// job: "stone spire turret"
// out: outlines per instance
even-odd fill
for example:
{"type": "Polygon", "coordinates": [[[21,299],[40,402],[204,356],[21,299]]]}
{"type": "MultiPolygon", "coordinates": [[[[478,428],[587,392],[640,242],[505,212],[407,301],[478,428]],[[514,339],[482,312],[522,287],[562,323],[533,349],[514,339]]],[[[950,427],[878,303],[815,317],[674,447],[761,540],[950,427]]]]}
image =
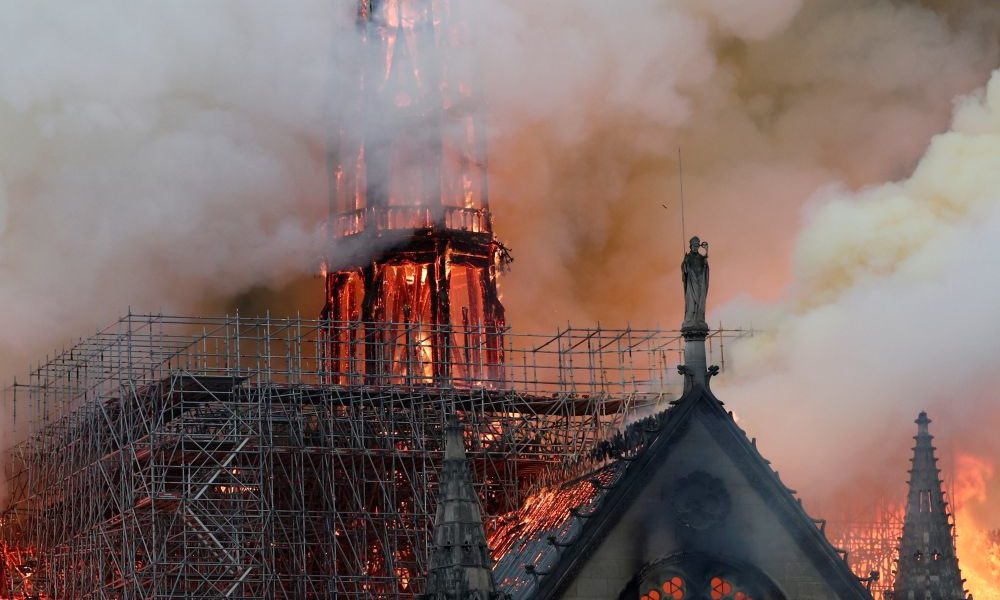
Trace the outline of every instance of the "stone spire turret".
{"type": "Polygon", "coordinates": [[[947,505],[945,501],[935,452],[928,426],[931,421],[922,411],[915,422],[918,426],[910,476],[905,520],[893,596],[894,600],[962,600],[966,598],[955,549],[947,505]]]}
{"type": "Polygon", "coordinates": [[[428,579],[424,600],[490,600],[499,599],[492,573],[492,561],[485,534],[479,500],[473,487],[463,439],[464,429],[455,418],[451,417],[446,428],[444,465],[439,480],[438,501],[430,559],[428,579]]]}

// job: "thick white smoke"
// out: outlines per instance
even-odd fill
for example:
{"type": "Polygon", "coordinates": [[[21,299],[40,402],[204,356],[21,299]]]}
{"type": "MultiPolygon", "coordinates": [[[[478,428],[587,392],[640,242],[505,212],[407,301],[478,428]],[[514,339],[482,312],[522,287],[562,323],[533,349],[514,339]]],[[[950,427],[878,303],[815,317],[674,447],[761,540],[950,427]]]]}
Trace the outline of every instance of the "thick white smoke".
{"type": "MultiPolygon", "coordinates": [[[[847,498],[858,490],[903,492],[914,418],[921,409],[930,412],[946,479],[959,478],[960,522],[971,541],[979,528],[1000,528],[995,499],[1000,496],[1000,479],[994,477],[1000,454],[997,360],[1000,356],[1000,271],[991,264],[1000,253],[1000,71],[996,71],[987,91],[961,101],[950,132],[936,137],[911,177],[899,182],[869,188],[854,194],[835,189],[821,196],[796,244],[794,277],[789,299],[779,309],[734,311],[738,317],[752,315],[771,332],[737,348],[730,393],[739,395],[740,412],[793,482],[816,499],[847,498]]],[[[970,568],[983,559],[971,546],[965,546],[970,568]]]]}
{"type": "MultiPolygon", "coordinates": [[[[851,439],[851,432],[888,427],[924,407],[942,412],[937,430],[943,437],[973,418],[999,419],[989,385],[997,377],[992,366],[1000,349],[1000,324],[993,314],[1000,298],[1000,274],[989,262],[1000,249],[1000,99],[1000,71],[986,94],[963,101],[951,132],[936,137],[912,177],[900,182],[869,188],[853,195],[836,189],[823,196],[797,241],[795,274],[789,300],[777,310],[729,309],[734,316],[753,315],[773,334],[759,337],[742,347],[734,362],[742,393],[763,399],[747,409],[763,421],[789,420],[779,428],[793,433],[797,428],[784,426],[800,422],[837,440],[851,439]],[[802,399],[785,411],[768,412],[789,393],[802,399]],[[767,391],[787,388],[780,398],[767,391]]],[[[842,445],[838,452],[868,454],[868,450],[854,443],[842,445]]],[[[986,448],[997,441],[990,436],[966,441],[986,448]]],[[[813,451],[813,446],[802,448],[795,454],[813,451]]],[[[816,452],[827,453],[831,448],[814,447],[816,452]]]]}
{"type": "Polygon", "coordinates": [[[100,0],[74,6],[56,1],[6,5],[0,28],[0,245],[0,310],[6,317],[0,348],[5,378],[54,345],[108,323],[132,305],[136,310],[192,311],[260,283],[280,283],[315,266],[325,203],[324,152],[331,86],[341,85],[331,67],[332,40],[340,27],[351,31],[351,11],[321,0],[283,4],[241,0],[187,1],[133,5],[100,0]]]}

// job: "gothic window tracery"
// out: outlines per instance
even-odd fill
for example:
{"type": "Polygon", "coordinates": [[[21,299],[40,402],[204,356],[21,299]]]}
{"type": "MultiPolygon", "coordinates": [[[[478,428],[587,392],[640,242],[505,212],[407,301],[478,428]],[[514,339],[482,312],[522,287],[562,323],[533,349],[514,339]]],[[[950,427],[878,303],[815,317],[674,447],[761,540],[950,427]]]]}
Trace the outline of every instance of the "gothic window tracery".
{"type": "Polygon", "coordinates": [[[753,600],[753,596],[742,588],[742,586],[735,585],[725,578],[716,576],[711,579],[710,583],[712,600],[753,600]]]}
{"type": "Polygon", "coordinates": [[[737,566],[702,554],[686,554],[682,553],[647,566],[637,578],[638,590],[636,597],[640,600],[684,600],[688,599],[735,600],[785,600],[784,596],[768,577],[752,566],[748,565],[737,566]]]}
{"type": "Polygon", "coordinates": [[[685,587],[683,578],[676,575],[665,580],[662,584],[656,585],[647,591],[641,598],[641,600],[683,600],[685,597],[685,587]]]}
{"type": "Polygon", "coordinates": [[[663,583],[662,587],[668,598],[675,600],[682,600],[684,597],[684,583],[681,577],[676,576],[663,583]]]}

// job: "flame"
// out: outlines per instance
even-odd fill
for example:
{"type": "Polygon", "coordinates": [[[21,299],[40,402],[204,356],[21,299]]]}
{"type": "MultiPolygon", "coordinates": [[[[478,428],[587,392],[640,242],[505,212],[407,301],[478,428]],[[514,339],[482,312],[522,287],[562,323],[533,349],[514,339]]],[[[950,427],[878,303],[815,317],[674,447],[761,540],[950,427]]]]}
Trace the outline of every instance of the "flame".
{"type": "MultiPolygon", "coordinates": [[[[966,589],[978,600],[1000,600],[1000,529],[991,529],[992,525],[983,522],[984,514],[990,507],[990,483],[997,471],[990,460],[967,453],[958,452],[955,457],[953,491],[951,500],[957,531],[956,548],[962,575],[966,580],[966,589]]],[[[905,509],[904,504],[881,500],[877,509],[862,522],[855,517],[849,521],[831,524],[830,538],[834,545],[848,551],[848,557],[852,570],[859,575],[867,575],[872,569],[880,572],[880,580],[871,587],[877,599],[882,591],[892,591],[895,575],[895,562],[905,509]]]]}
{"type": "Polygon", "coordinates": [[[901,502],[889,502],[882,498],[875,505],[872,511],[861,519],[856,514],[849,518],[829,523],[828,537],[836,548],[847,550],[848,561],[852,571],[862,577],[866,577],[873,571],[879,572],[879,580],[872,583],[871,589],[875,598],[881,598],[883,593],[891,591],[894,585],[896,560],[898,552],[898,541],[902,534],[905,511],[905,504],[901,502]]]}
{"type": "Polygon", "coordinates": [[[994,467],[991,462],[983,458],[969,454],[960,453],[956,456],[955,491],[955,501],[957,505],[964,505],[970,502],[985,502],[987,498],[988,481],[994,476],[994,467]]]}
{"type": "Polygon", "coordinates": [[[490,547],[497,561],[510,551],[516,552],[531,540],[538,538],[540,532],[547,532],[557,533],[572,517],[571,509],[589,505],[598,493],[591,481],[596,480],[607,486],[615,476],[614,469],[603,469],[592,478],[586,478],[569,484],[548,486],[536,490],[527,497],[521,507],[511,513],[497,518],[490,525],[488,535],[490,547]]]}
{"type": "Polygon", "coordinates": [[[0,541],[0,598],[14,600],[31,599],[46,600],[50,597],[37,591],[31,580],[37,571],[36,553],[33,548],[16,546],[0,541]]]}
{"type": "Polygon", "coordinates": [[[995,465],[986,458],[959,452],[956,457],[955,490],[955,515],[957,532],[957,550],[962,574],[966,580],[966,588],[978,600],[1000,600],[1000,529],[991,530],[981,522],[981,509],[989,507],[989,483],[996,473],[995,465]]]}

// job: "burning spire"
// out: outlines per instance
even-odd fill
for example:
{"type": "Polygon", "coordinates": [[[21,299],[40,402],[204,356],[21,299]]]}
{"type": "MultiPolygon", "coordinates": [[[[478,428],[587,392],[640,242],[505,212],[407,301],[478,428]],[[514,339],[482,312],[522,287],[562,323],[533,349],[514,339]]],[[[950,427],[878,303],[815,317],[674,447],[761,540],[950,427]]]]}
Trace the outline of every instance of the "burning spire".
{"type": "Polygon", "coordinates": [[[489,208],[484,142],[479,132],[478,105],[468,68],[459,61],[468,33],[451,2],[424,0],[359,0],[359,22],[368,58],[359,66],[356,120],[343,128],[331,154],[331,235],[338,251],[329,258],[323,319],[329,323],[328,372],[362,374],[366,383],[449,383],[467,387],[498,378],[502,361],[504,314],[497,287],[497,273],[510,256],[494,236],[489,208]]]}
{"type": "Polygon", "coordinates": [[[453,415],[446,426],[445,457],[439,483],[438,502],[430,560],[429,576],[424,600],[499,600],[492,572],[490,551],[487,543],[479,501],[470,479],[470,471],[464,447],[464,429],[453,415]]]}
{"type": "Polygon", "coordinates": [[[910,476],[908,498],[893,598],[897,600],[962,600],[966,598],[954,544],[953,529],[943,491],[935,452],[928,426],[931,421],[925,412],[921,412],[915,422],[918,426],[910,476]]]}

